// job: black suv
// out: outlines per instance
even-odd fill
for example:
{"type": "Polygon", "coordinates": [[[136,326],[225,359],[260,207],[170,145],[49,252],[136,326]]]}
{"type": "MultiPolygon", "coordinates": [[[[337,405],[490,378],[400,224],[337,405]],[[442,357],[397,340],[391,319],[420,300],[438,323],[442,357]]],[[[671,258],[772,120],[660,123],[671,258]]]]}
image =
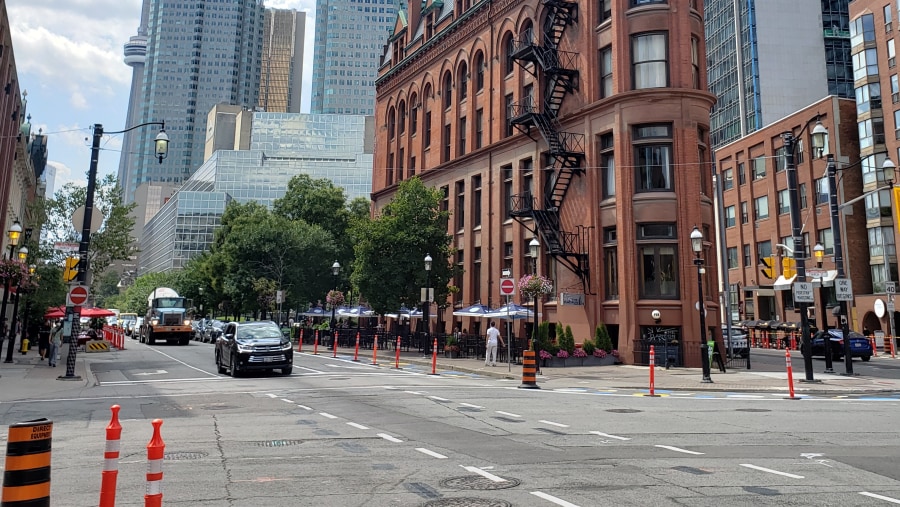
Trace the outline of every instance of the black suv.
{"type": "Polygon", "coordinates": [[[252,321],[254,322],[227,323],[224,328],[224,332],[215,340],[215,360],[220,375],[230,371],[231,376],[236,377],[243,372],[253,370],[270,370],[279,369],[283,375],[290,375],[292,371],[292,345],[289,339],[284,337],[278,326],[273,321],[252,321]]]}

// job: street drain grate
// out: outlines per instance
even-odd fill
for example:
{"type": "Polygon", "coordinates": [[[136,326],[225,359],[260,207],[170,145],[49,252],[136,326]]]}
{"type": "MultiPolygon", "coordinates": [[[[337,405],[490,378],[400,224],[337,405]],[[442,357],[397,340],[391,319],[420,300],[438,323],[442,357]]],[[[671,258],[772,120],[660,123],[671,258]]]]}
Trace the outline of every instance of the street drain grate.
{"type": "Polygon", "coordinates": [[[430,501],[423,504],[423,507],[513,507],[511,503],[501,500],[468,497],[466,498],[446,498],[430,501]]]}
{"type": "Polygon", "coordinates": [[[521,481],[517,479],[513,478],[504,477],[505,480],[501,482],[496,482],[484,477],[476,475],[453,477],[440,481],[440,486],[448,488],[462,490],[495,490],[512,488],[520,485],[521,481]]]}
{"type": "Polygon", "coordinates": [[[762,412],[771,412],[771,410],[769,409],[755,408],[744,408],[742,409],[736,409],[736,411],[741,412],[749,412],[753,413],[762,412]]]}
{"type": "Polygon", "coordinates": [[[269,440],[265,441],[260,441],[254,442],[255,445],[263,447],[283,447],[297,445],[299,445],[304,441],[300,440],[269,440]]]}
{"type": "Polygon", "coordinates": [[[638,413],[642,412],[641,410],[631,409],[607,409],[606,412],[615,413],[638,413]]]}
{"type": "Polygon", "coordinates": [[[182,452],[164,453],[164,460],[192,460],[201,459],[207,457],[208,453],[200,451],[196,452],[182,452]]]}

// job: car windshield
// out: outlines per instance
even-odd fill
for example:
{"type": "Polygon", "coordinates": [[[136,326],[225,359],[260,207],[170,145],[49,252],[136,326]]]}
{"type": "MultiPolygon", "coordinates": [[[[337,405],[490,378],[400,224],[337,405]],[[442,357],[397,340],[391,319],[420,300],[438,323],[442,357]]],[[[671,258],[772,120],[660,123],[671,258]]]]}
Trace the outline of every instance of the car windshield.
{"type": "Polygon", "coordinates": [[[277,326],[273,323],[269,322],[270,323],[246,324],[240,326],[237,331],[237,339],[246,340],[280,338],[283,336],[277,326]]]}

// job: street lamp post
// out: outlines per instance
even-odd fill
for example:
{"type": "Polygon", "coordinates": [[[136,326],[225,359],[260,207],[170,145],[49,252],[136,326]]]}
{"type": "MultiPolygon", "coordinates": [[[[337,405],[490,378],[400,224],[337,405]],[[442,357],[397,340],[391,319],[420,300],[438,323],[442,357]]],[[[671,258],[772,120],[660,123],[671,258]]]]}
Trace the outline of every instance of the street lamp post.
{"type": "MultiPolygon", "coordinates": [[[[16,336],[16,329],[18,322],[18,312],[21,288],[17,288],[16,293],[14,296],[14,302],[9,333],[9,343],[6,354],[5,363],[13,363],[13,352],[16,336]]],[[[29,251],[27,247],[23,245],[18,252],[18,260],[23,263],[27,261],[29,251]]]]}
{"type": "MultiPolygon", "coordinates": [[[[336,304],[333,300],[331,304],[332,312],[330,323],[330,325],[333,341],[332,345],[333,349],[337,349],[336,315],[335,317],[336,308],[336,304]]],[[[342,267],[336,259],[331,268],[333,277],[333,292],[337,291],[338,276],[342,267]]]]}
{"type": "MultiPolygon", "coordinates": [[[[824,285],[824,278],[820,276],[820,299],[822,303],[821,307],[822,309],[821,313],[823,345],[825,349],[825,369],[824,373],[829,374],[833,374],[833,362],[831,350],[831,343],[830,336],[828,332],[827,309],[826,293],[824,285]]],[[[823,262],[825,248],[822,244],[818,243],[814,246],[813,251],[817,266],[820,270],[823,262]]]]}
{"type": "MultiPolygon", "coordinates": [[[[887,157],[882,164],[882,168],[889,187],[891,187],[892,195],[888,198],[893,198],[892,202],[892,206],[900,206],[900,197],[897,196],[900,191],[900,187],[894,186],[895,174],[896,165],[887,157]]],[[[885,269],[885,275],[886,285],[889,283],[893,284],[891,273],[886,241],[882,241],[884,250],[883,254],[885,269]]],[[[892,341],[895,333],[895,326],[894,311],[888,311],[889,321],[889,331],[886,335],[886,340],[892,341]]],[[[893,302],[894,294],[886,294],[889,302],[893,302]]],[[[894,222],[891,234],[893,234],[898,224],[894,222]]],[[[895,348],[894,343],[891,343],[893,351],[895,348]]],[[[887,292],[887,285],[884,290],[887,292]]]]}
{"type": "Polygon", "coordinates": [[[704,260],[701,256],[703,245],[703,235],[699,228],[695,226],[690,234],[691,246],[695,254],[694,263],[697,267],[698,297],[700,336],[700,349],[701,353],[702,377],[701,383],[712,383],[710,368],[710,360],[706,334],[705,304],[703,293],[703,283],[702,276],[706,270],[703,268],[704,260]]]}
{"type": "MultiPolygon", "coordinates": [[[[33,296],[29,296],[26,300],[22,318],[21,317],[23,333],[22,336],[25,337],[28,331],[29,327],[29,318],[31,305],[33,296]]],[[[36,265],[32,263],[29,267],[29,275],[34,279],[36,271],[36,265]]],[[[29,336],[30,340],[34,340],[34,336],[29,336]]],[[[26,353],[23,349],[22,354],[26,353]]],[[[33,288],[29,290],[29,292],[33,290],[33,288]]]]}
{"type": "MultiPolygon", "coordinates": [[[[796,282],[806,282],[806,257],[801,230],[801,222],[797,171],[794,153],[797,139],[792,132],[786,132],[782,134],[787,180],[793,249],[795,253],[796,273],[796,282]]],[[[805,382],[815,382],[813,370],[812,347],[807,309],[809,303],[803,302],[796,302],[800,314],[801,328],[801,349],[804,360],[805,382]]],[[[818,122],[812,134],[814,147],[816,142],[817,130],[822,125],[818,122]]],[[[808,122],[801,131],[805,131],[809,124],[808,122]]]]}
{"type": "MultiPolygon", "coordinates": [[[[20,240],[23,229],[20,222],[16,220],[7,232],[9,243],[9,253],[8,258],[12,260],[14,250],[20,240]]],[[[2,345],[2,337],[7,336],[6,323],[6,315],[10,285],[8,279],[5,283],[2,304],[0,307],[0,345],[2,345]]],[[[15,345],[11,343],[7,346],[11,349],[15,345]]]]}
{"type": "Polygon", "coordinates": [[[422,311],[423,317],[423,328],[424,332],[423,345],[422,347],[425,352],[429,351],[428,347],[431,345],[430,334],[430,309],[431,299],[430,276],[433,260],[431,256],[427,253],[424,259],[424,265],[426,273],[426,283],[424,297],[422,297],[423,303],[422,311]]]}
{"type": "MultiPolygon", "coordinates": [[[[155,147],[155,154],[160,164],[167,155],[169,139],[165,131],[165,121],[159,122],[147,122],[124,129],[120,131],[105,132],[102,124],[94,124],[92,143],[85,201],[85,207],[82,224],[81,240],[79,247],[79,270],[77,280],[79,284],[85,285],[88,279],[89,265],[88,258],[91,236],[91,227],[99,157],[102,138],[104,134],[122,134],[144,126],[157,125],[161,128],[154,141],[155,147]]],[[[67,337],[64,333],[63,340],[69,342],[65,375],[57,378],[61,380],[80,380],[80,377],[75,375],[76,347],[71,335],[72,325],[63,327],[70,333],[67,337]]],[[[74,307],[66,306],[66,318],[71,325],[74,313],[74,307]]]]}
{"type": "MultiPolygon", "coordinates": [[[[537,263],[540,245],[539,239],[535,235],[529,243],[529,252],[532,259],[533,277],[538,275],[537,263]]],[[[538,335],[538,295],[534,293],[533,300],[533,305],[534,319],[532,339],[532,348],[536,353],[538,352],[535,348],[538,335]]]]}

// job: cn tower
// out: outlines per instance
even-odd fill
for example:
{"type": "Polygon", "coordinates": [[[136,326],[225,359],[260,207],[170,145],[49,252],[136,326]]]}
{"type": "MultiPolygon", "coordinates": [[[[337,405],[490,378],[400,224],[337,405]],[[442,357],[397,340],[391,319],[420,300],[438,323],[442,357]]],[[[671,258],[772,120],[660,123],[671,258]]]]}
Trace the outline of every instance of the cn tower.
{"type": "MultiPolygon", "coordinates": [[[[143,0],[140,26],[139,24],[137,35],[130,37],[129,41],[124,45],[124,62],[133,69],[129,101],[126,119],[124,125],[135,125],[140,118],[140,112],[142,104],[142,88],[147,50],[148,36],[148,23],[151,0],[143,0]]],[[[127,180],[129,176],[128,168],[135,153],[133,146],[134,133],[128,132],[123,135],[123,141],[118,172],[118,184],[123,190],[124,198],[129,201],[127,189],[131,187],[127,180]]]]}

